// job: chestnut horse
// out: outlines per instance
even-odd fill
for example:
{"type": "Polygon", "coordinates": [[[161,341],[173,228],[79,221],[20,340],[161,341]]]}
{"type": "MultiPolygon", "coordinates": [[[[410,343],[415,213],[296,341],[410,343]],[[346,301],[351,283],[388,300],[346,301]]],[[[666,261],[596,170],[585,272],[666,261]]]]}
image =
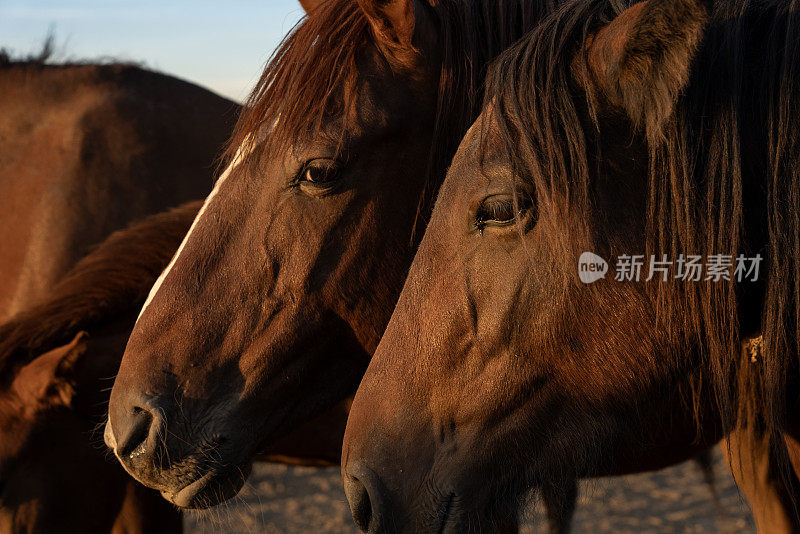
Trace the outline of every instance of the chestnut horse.
{"type": "MultiPolygon", "coordinates": [[[[795,454],[800,275],[800,2],[717,1],[681,0],[649,0],[622,11],[601,0],[572,1],[502,56],[489,77],[484,113],[463,142],[439,194],[431,220],[394,313],[356,395],[348,422],[342,458],[344,484],[358,525],[368,532],[491,532],[493,521],[514,512],[528,488],[557,477],[594,475],[647,458],[684,427],[674,425],[692,413],[698,443],[714,441],[733,428],[774,447],[776,468],[786,470],[787,452],[795,454]],[[699,281],[677,277],[676,266],[648,282],[647,264],[640,279],[627,274],[620,256],[651,255],[666,264],[697,255],[734,258],[728,277],[703,274],[699,281]],[[616,269],[582,281],[577,266],[585,251],[617,261],[616,269]],[[762,274],[737,277],[734,270],[740,253],[744,259],[764,256],[762,274]],[[740,342],[749,337],[763,338],[763,348],[742,356],[740,342]]],[[[782,495],[789,509],[798,505],[797,480],[787,476],[782,495]]],[[[741,467],[764,450],[759,446],[742,453],[741,467]]],[[[739,438],[736,445],[758,442],[739,438]]]]}
{"type": "MultiPolygon", "coordinates": [[[[99,424],[105,417],[111,377],[117,372],[124,348],[138,312],[150,288],[176,250],[201,206],[199,201],[150,217],[111,236],[81,261],[50,292],[49,297],[0,327],[0,531],[5,532],[73,532],[82,534],[116,532],[180,532],[180,513],[156,492],[137,483],[99,445],[99,424]]],[[[332,465],[338,462],[348,405],[336,407],[299,428],[262,453],[258,459],[305,465],[332,465]]]]}
{"type": "Polygon", "coordinates": [[[414,237],[415,225],[423,225],[431,199],[459,142],[480,109],[481,86],[488,62],[513,42],[554,2],[547,0],[457,0],[429,1],[330,0],[302,2],[309,14],[279,48],[258,84],[230,146],[237,155],[207,201],[175,257],[154,287],[132,332],[111,396],[105,439],[127,470],[146,485],[160,490],[174,503],[183,507],[209,506],[236,494],[256,451],[354,392],[395,304],[421,232],[414,237]],[[205,459],[213,448],[214,461],[205,459]]]}
{"type": "Polygon", "coordinates": [[[15,62],[2,55],[0,59],[0,241],[0,320],[6,319],[44,296],[59,279],[95,244],[133,220],[206,195],[212,183],[215,160],[232,130],[239,108],[235,103],[176,78],[126,65],[46,65],[36,62],[15,62]]]}

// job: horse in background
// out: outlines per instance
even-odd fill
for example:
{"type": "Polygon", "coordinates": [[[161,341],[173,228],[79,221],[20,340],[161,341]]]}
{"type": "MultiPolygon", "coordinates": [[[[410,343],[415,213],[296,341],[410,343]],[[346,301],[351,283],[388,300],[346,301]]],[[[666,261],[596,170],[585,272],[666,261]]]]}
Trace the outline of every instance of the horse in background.
{"type": "Polygon", "coordinates": [[[6,319],[46,296],[54,284],[96,244],[134,220],[206,195],[212,185],[221,148],[230,135],[240,106],[209,91],[173,77],[122,64],[45,64],[46,56],[32,61],[16,61],[0,54],[0,177],[0,242],[4,251],[0,257],[0,320],[6,319]]]}
{"type": "MultiPolygon", "coordinates": [[[[789,463],[797,458],[798,346],[800,287],[800,37],[799,2],[648,0],[626,9],[604,0],[570,2],[502,56],[490,73],[483,115],[463,142],[449,172],[397,306],[356,395],[348,422],[342,459],[344,484],[359,528],[371,532],[487,532],[516,510],[529,488],[556,477],[593,475],[648,458],[671,440],[711,444],[728,432],[741,460],[732,470],[763,469],[757,457],[766,448],[779,485],[766,488],[788,513],[788,524],[758,527],[797,531],[798,482],[789,463]],[[655,275],[649,283],[629,275],[600,277],[588,285],[579,276],[579,260],[586,251],[607,258],[641,256],[674,261],[691,256],[764,259],[763,277],[709,276],[693,281],[655,275]],[[760,339],[764,350],[743,351],[742,343],[760,339]]],[[[748,495],[758,517],[760,495],[748,495]]]]}
{"type": "MultiPolygon", "coordinates": [[[[15,346],[14,327],[23,323],[24,310],[50,297],[57,283],[90,248],[130,221],[204,195],[209,190],[220,148],[231,133],[239,105],[184,81],[129,65],[47,64],[47,55],[19,62],[0,52],[0,231],[3,253],[0,258],[0,319],[16,316],[16,321],[0,327],[0,345],[4,346],[0,446],[0,528],[10,532],[32,532],[42,528],[70,532],[119,532],[181,531],[180,515],[163,503],[158,494],[139,485],[108,463],[89,437],[85,387],[73,398],[71,366],[59,364],[86,352],[93,354],[101,340],[71,339],[77,332],[54,339],[24,339],[25,347],[15,346]],[[96,514],[85,513],[90,506],[99,507],[96,514]]],[[[65,313],[77,301],[69,301],[57,313],[65,313]]],[[[98,365],[105,360],[94,356],[88,359],[98,365]]]]}

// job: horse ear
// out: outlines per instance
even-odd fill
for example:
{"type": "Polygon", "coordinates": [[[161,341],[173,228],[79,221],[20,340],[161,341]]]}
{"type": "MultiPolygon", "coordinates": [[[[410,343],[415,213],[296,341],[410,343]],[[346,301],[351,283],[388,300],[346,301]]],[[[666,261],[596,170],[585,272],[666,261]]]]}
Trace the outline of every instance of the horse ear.
{"type": "Polygon", "coordinates": [[[306,13],[309,17],[325,0],[299,0],[299,2],[306,13]]]}
{"type": "Polygon", "coordinates": [[[649,135],[658,135],[664,123],[670,116],[680,93],[688,82],[692,61],[698,49],[708,21],[707,0],[647,0],[630,7],[593,35],[585,44],[590,77],[589,90],[603,101],[623,109],[637,126],[644,126],[649,135]]]}
{"type": "Polygon", "coordinates": [[[411,49],[415,26],[414,0],[358,0],[358,3],[369,19],[374,31],[379,38],[392,45],[406,50],[411,49]]]}
{"type": "Polygon", "coordinates": [[[21,369],[14,381],[14,387],[21,396],[32,402],[60,402],[64,404],[69,404],[74,393],[74,386],[76,378],[76,366],[87,349],[88,333],[81,332],[68,344],[54,349],[38,357],[21,369]]]}

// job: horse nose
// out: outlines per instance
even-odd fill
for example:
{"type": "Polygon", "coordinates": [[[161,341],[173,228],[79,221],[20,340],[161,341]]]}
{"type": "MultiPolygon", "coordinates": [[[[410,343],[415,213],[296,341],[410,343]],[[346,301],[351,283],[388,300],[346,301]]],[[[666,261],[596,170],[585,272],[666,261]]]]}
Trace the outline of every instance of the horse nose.
{"type": "Polygon", "coordinates": [[[134,398],[124,405],[110,411],[105,434],[106,442],[123,462],[131,461],[144,454],[157,443],[157,435],[160,430],[163,420],[162,412],[159,408],[157,399],[134,398]]]}
{"type": "Polygon", "coordinates": [[[344,489],[350,508],[353,520],[361,531],[371,533],[378,532],[380,527],[382,514],[382,505],[381,484],[374,472],[359,462],[345,466],[343,479],[344,489]]]}
{"type": "Polygon", "coordinates": [[[372,518],[372,507],[368,491],[360,479],[350,475],[346,475],[344,484],[346,496],[349,504],[352,516],[354,521],[361,531],[368,532],[372,518]]]}

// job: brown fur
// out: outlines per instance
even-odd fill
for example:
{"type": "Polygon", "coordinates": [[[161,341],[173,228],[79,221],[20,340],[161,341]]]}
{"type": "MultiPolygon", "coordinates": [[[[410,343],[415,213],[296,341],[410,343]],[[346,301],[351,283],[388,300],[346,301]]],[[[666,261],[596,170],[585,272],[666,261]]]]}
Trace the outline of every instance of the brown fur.
{"type": "Polygon", "coordinates": [[[54,283],[96,244],[131,221],[204,195],[210,188],[220,148],[230,133],[239,108],[236,104],[186,82],[128,65],[45,65],[39,62],[8,61],[0,69],[0,192],[0,241],[4,248],[0,260],[0,321],[20,311],[46,295],[54,283]]]}
{"type": "Polygon", "coordinates": [[[644,128],[655,139],[662,134],[661,128],[671,114],[680,92],[687,82],[689,73],[684,67],[694,57],[706,26],[708,16],[703,6],[692,2],[687,2],[676,9],[657,2],[642,2],[627,10],[610,24],[604,27],[588,40],[588,64],[594,80],[587,88],[600,87],[604,98],[613,105],[623,108],[636,126],[644,128]]]}

